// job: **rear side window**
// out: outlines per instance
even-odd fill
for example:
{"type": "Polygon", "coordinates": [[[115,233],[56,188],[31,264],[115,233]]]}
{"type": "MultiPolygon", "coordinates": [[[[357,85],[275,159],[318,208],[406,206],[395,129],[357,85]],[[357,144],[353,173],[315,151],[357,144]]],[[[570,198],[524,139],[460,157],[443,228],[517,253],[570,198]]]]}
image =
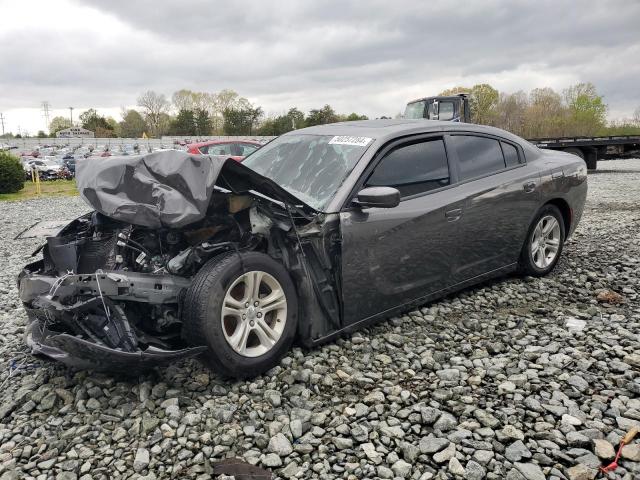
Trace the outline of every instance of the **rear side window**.
{"type": "Polygon", "coordinates": [[[460,180],[464,180],[490,174],[505,168],[505,162],[500,145],[498,141],[490,138],[476,136],[458,135],[453,135],[451,139],[458,157],[460,170],[460,180]]]}
{"type": "Polygon", "coordinates": [[[450,179],[447,158],[443,139],[433,139],[399,146],[387,153],[375,169],[367,182],[367,186],[388,186],[397,188],[404,197],[426,192],[450,184],[450,179]]]}
{"type": "Polygon", "coordinates": [[[501,144],[506,166],[509,167],[517,165],[521,163],[519,159],[519,155],[516,147],[510,144],[504,142],[500,142],[501,144]]]}

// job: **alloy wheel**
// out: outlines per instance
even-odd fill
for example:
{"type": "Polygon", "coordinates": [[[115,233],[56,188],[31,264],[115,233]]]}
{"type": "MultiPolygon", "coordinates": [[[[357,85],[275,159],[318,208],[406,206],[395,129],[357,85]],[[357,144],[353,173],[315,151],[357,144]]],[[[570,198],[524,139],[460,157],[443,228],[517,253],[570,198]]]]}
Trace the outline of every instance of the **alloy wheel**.
{"type": "Polygon", "coordinates": [[[251,271],[243,274],[234,281],[228,289],[225,295],[222,307],[221,318],[222,326],[226,341],[235,352],[246,357],[257,357],[263,355],[273,348],[282,335],[287,319],[287,302],[285,293],[279,282],[271,275],[262,271],[251,271]]]}
{"type": "Polygon", "coordinates": [[[531,245],[531,253],[533,261],[538,268],[544,269],[554,262],[558,254],[561,240],[561,231],[559,223],[555,216],[547,215],[540,219],[535,228],[532,236],[531,245]]]}

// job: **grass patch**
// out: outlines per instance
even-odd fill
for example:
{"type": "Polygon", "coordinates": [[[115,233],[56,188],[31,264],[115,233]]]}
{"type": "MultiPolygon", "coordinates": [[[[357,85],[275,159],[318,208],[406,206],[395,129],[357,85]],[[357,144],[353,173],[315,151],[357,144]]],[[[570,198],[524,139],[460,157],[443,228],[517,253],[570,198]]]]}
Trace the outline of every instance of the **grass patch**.
{"type": "Polygon", "coordinates": [[[78,195],[75,180],[70,180],[40,181],[41,189],[41,193],[39,196],[36,192],[36,184],[31,181],[25,181],[24,187],[20,192],[5,194],[0,194],[0,201],[17,201],[35,198],[41,198],[55,196],[73,196],[78,195]]]}

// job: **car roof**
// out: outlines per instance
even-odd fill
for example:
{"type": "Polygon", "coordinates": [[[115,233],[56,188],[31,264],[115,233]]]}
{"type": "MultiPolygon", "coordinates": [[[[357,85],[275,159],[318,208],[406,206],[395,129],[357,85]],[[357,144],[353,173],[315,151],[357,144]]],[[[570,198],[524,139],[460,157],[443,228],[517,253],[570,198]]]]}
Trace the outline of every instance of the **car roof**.
{"type": "Polygon", "coordinates": [[[284,135],[306,134],[315,135],[350,136],[359,136],[373,138],[382,143],[405,135],[446,131],[474,132],[495,135],[522,144],[525,140],[504,130],[489,126],[456,122],[421,119],[381,119],[377,120],[367,120],[343,122],[314,126],[292,131],[284,135]]]}

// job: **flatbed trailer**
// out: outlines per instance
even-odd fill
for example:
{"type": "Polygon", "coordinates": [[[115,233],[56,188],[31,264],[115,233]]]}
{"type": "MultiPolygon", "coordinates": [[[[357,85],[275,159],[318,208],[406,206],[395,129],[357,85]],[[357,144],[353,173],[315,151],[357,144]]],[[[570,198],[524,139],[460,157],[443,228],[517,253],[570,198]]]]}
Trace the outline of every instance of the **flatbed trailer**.
{"type": "Polygon", "coordinates": [[[559,150],[565,151],[579,156],[585,160],[588,169],[592,170],[596,170],[598,160],[626,157],[640,156],[640,136],[635,135],[625,135],[621,136],[576,137],[553,137],[530,139],[528,141],[540,148],[559,150]]]}
{"type": "MultiPolygon", "coordinates": [[[[528,139],[526,140],[540,148],[565,151],[578,156],[584,160],[588,169],[596,170],[598,160],[625,157],[640,156],[640,135],[622,135],[620,136],[605,136],[589,137],[585,136],[567,137],[551,137],[528,139]]],[[[447,96],[425,97],[408,102],[405,112],[405,118],[421,118],[459,122],[471,123],[471,118],[468,97],[467,93],[447,96]]]]}

